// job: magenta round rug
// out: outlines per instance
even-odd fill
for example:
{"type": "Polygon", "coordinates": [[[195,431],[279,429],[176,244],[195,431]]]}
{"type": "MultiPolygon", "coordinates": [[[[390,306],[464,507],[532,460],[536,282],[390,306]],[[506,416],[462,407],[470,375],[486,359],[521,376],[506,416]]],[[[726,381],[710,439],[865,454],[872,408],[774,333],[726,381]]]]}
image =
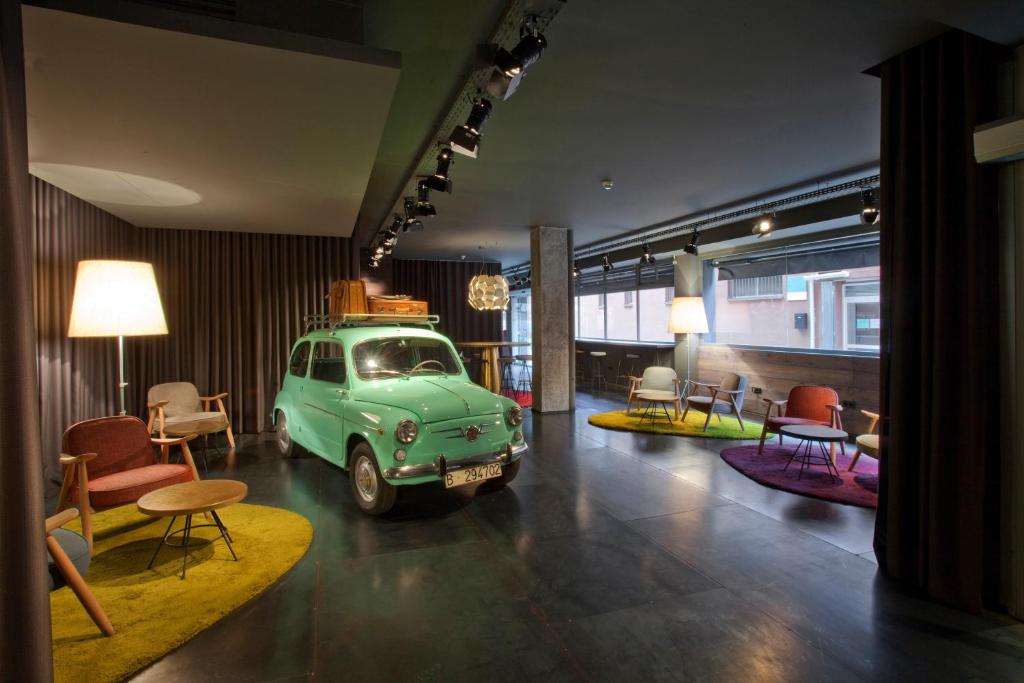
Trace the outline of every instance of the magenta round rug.
{"type": "Polygon", "coordinates": [[[876,460],[864,454],[858,461],[854,472],[846,471],[852,456],[844,453],[837,453],[836,465],[842,481],[836,481],[830,478],[824,465],[813,465],[804,470],[802,478],[798,479],[800,464],[796,461],[785,471],[786,464],[793,452],[794,445],[779,446],[766,444],[762,455],[757,454],[757,445],[742,446],[725,449],[721,452],[722,459],[744,475],[757,482],[770,487],[806,496],[867,508],[877,508],[878,465],[876,460]]]}

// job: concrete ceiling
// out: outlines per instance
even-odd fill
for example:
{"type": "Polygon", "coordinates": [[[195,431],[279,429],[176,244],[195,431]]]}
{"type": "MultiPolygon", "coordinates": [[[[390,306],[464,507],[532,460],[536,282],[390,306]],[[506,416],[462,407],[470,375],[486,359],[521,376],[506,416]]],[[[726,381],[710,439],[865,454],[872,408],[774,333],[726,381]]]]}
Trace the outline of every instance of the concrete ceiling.
{"type": "Polygon", "coordinates": [[[171,31],[30,6],[23,7],[29,134],[30,172],[138,226],[310,234],[349,235],[355,225],[399,75],[399,55],[360,46],[345,46],[336,54],[303,52],[171,31]]]}
{"type": "Polygon", "coordinates": [[[454,193],[432,195],[440,215],[426,220],[426,231],[402,236],[396,257],[493,258],[508,264],[527,260],[530,224],[573,227],[577,245],[875,163],[879,156],[880,82],[862,71],[954,25],[1009,46],[1024,40],[1024,17],[1019,0],[964,2],[937,0],[830,2],[799,0],[783,3],[737,0],[712,3],[672,0],[649,0],[639,5],[610,0],[569,1],[546,33],[550,46],[509,102],[498,103],[484,130],[480,159],[457,158],[453,173],[454,193]],[[614,190],[601,190],[601,179],[614,179],[614,190]]]}

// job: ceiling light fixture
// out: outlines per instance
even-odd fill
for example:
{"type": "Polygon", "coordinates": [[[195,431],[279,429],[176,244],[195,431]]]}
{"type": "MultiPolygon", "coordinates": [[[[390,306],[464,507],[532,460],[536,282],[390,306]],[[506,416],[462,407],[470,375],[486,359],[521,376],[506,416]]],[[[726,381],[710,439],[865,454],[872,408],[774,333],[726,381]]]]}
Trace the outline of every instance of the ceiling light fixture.
{"type": "Polygon", "coordinates": [[[458,126],[452,131],[449,142],[453,151],[475,159],[478,155],[482,127],[491,114],[492,106],[489,100],[485,98],[476,98],[473,102],[473,106],[465,124],[458,126]]]}
{"type": "Polygon", "coordinates": [[[880,211],[876,203],[874,195],[874,190],[869,188],[863,190],[861,195],[862,201],[861,220],[863,224],[872,225],[878,223],[880,218],[880,211]]]}
{"type": "Polygon", "coordinates": [[[575,278],[579,277],[582,273],[582,271],[575,262],[574,262],[572,270],[572,274],[574,278],[575,278]]]}
{"type": "Polygon", "coordinates": [[[700,234],[695,227],[690,241],[684,248],[684,252],[694,255],[698,255],[698,243],[700,238],[700,234]]]}
{"type": "Polygon", "coordinates": [[[539,18],[535,15],[526,15],[520,29],[520,40],[512,50],[498,49],[494,59],[494,67],[486,87],[488,93],[503,100],[507,99],[515,93],[527,69],[539,59],[547,45],[546,38],[541,34],[537,25],[539,18]]]}
{"type": "Polygon", "coordinates": [[[491,275],[482,274],[473,277],[469,282],[467,300],[472,308],[479,311],[489,311],[506,310],[510,301],[509,286],[507,281],[501,274],[491,275]]]}
{"type": "Polygon", "coordinates": [[[611,271],[614,267],[609,258],[608,254],[604,254],[602,257],[602,267],[604,272],[611,271]]]}
{"type": "Polygon", "coordinates": [[[651,254],[649,245],[645,242],[642,247],[643,253],[640,258],[640,262],[646,264],[652,264],[656,261],[655,257],[651,254]]]}
{"type": "Polygon", "coordinates": [[[417,218],[415,197],[405,197],[403,204],[404,213],[403,228],[403,232],[415,232],[424,230],[423,223],[417,218]]]}
{"type": "Polygon", "coordinates": [[[422,179],[417,186],[417,199],[414,207],[416,215],[421,216],[435,216],[437,212],[435,206],[430,202],[429,195],[430,189],[422,179]]]}
{"type": "Polygon", "coordinates": [[[448,147],[442,147],[439,152],[436,158],[437,162],[435,173],[432,175],[422,179],[420,182],[433,190],[451,193],[452,187],[452,183],[450,177],[450,168],[454,161],[454,156],[452,150],[448,147]]]}
{"type": "Polygon", "coordinates": [[[611,190],[614,186],[614,182],[610,179],[605,179],[601,180],[601,185],[603,189],[607,191],[611,190]]]}
{"type": "Polygon", "coordinates": [[[765,214],[756,221],[752,229],[752,234],[753,234],[760,238],[771,234],[775,228],[774,217],[771,215],[765,214]]]}

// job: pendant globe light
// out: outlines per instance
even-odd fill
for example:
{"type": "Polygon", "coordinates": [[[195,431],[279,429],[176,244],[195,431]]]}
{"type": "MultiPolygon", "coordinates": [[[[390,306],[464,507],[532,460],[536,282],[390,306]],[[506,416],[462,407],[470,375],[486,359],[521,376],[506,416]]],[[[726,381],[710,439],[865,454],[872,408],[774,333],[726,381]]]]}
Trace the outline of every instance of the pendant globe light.
{"type": "Polygon", "coordinates": [[[467,299],[471,307],[479,311],[491,311],[506,310],[510,301],[509,286],[505,277],[499,274],[495,275],[480,274],[473,277],[469,282],[467,299]]]}

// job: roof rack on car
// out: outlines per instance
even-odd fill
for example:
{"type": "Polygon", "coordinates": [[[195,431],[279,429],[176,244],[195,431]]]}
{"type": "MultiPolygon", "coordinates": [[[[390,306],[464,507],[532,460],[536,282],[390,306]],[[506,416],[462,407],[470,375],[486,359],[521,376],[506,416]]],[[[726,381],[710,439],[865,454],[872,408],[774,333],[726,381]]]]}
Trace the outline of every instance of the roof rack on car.
{"type": "Polygon", "coordinates": [[[439,315],[410,315],[388,314],[342,314],[341,316],[321,315],[308,315],[304,317],[304,321],[307,333],[310,329],[319,328],[325,328],[334,329],[342,327],[371,326],[377,326],[389,324],[400,325],[424,325],[433,331],[433,326],[439,322],[439,315]]]}

